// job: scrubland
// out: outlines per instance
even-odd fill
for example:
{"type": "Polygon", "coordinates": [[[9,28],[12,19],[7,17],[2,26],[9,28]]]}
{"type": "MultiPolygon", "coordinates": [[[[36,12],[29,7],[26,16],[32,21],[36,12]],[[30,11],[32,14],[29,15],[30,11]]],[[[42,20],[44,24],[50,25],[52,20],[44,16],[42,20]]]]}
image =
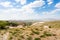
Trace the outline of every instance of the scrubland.
{"type": "Polygon", "coordinates": [[[9,28],[9,27],[6,27],[7,25],[10,26],[9,23],[3,22],[4,23],[0,22],[0,40],[60,40],[60,21],[49,21],[49,22],[42,22],[41,24],[40,22],[35,22],[31,24],[31,23],[26,24],[22,28],[17,27],[17,25],[19,25],[19,24],[16,24],[16,22],[15,23],[12,23],[13,25],[12,26],[15,26],[14,28],[9,28]],[[2,25],[4,25],[3,27],[2,25]],[[16,27],[17,27],[17,28],[16,27]]]}

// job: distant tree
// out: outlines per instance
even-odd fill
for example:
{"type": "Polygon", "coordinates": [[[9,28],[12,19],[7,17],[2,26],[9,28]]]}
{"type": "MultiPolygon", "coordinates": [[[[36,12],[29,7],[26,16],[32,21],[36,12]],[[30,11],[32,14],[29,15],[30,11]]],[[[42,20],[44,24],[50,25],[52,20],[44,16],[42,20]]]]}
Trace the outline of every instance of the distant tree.
{"type": "Polygon", "coordinates": [[[18,23],[12,22],[11,23],[10,21],[9,26],[18,26],[18,23]]]}
{"type": "Polygon", "coordinates": [[[8,27],[6,27],[8,24],[8,22],[4,21],[0,21],[0,29],[6,29],[8,27]]]}

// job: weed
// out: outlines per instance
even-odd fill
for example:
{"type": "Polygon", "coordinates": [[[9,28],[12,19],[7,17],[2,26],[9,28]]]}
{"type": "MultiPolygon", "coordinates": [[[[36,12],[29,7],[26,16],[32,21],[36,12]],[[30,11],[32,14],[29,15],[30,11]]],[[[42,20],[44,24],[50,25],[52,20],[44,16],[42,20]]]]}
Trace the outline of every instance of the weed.
{"type": "Polygon", "coordinates": [[[33,33],[39,35],[39,32],[37,31],[32,30],[33,33]]]}
{"type": "Polygon", "coordinates": [[[33,40],[42,40],[40,38],[36,38],[33,40]]]}
{"type": "Polygon", "coordinates": [[[27,39],[28,40],[32,40],[32,37],[29,36],[27,39]]]}

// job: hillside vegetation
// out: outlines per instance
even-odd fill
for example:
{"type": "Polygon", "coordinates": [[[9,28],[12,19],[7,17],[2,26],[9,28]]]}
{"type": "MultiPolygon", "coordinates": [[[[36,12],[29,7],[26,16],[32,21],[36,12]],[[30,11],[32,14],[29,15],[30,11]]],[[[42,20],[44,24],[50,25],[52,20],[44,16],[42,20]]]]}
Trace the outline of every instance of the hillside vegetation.
{"type": "MultiPolygon", "coordinates": [[[[22,28],[7,28],[3,30],[3,29],[0,29],[0,40],[5,40],[6,39],[6,40],[60,40],[60,21],[50,21],[50,22],[44,22],[44,23],[36,22],[36,24],[35,23],[31,24],[29,26],[28,25],[24,25],[28,27],[22,27],[22,28]],[[33,24],[35,24],[34,26],[33,24]],[[6,34],[6,37],[5,37],[6,34]],[[8,35],[7,34],[8,34],[8,35]]],[[[4,22],[2,24],[4,24],[4,27],[6,27],[7,25],[10,26],[4,22]]],[[[1,23],[0,24],[1,24],[1,23]]],[[[0,26],[1,26],[1,25],[0,26]]]]}
{"type": "Polygon", "coordinates": [[[47,22],[42,25],[47,25],[52,28],[60,28],[60,21],[50,21],[52,22],[47,22]]]}

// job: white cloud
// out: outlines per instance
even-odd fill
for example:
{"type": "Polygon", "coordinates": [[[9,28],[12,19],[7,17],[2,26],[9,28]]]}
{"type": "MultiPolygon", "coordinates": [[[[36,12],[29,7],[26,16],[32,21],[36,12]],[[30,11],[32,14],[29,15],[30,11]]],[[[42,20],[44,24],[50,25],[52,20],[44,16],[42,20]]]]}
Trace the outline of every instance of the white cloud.
{"type": "Polygon", "coordinates": [[[52,2],[47,3],[50,4],[52,4],[52,2]]]}
{"type": "Polygon", "coordinates": [[[47,1],[49,5],[53,3],[53,0],[47,0],[47,1]]]}
{"type": "Polygon", "coordinates": [[[30,9],[29,10],[27,9],[20,9],[12,8],[14,9],[10,9],[0,10],[1,15],[0,13],[0,20],[21,20],[34,19],[38,19],[51,18],[56,18],[58,16],[54,15],[60,12],[60,9],[56,9],[50,12],[43,12],[43,15],[36,14],[34,10],[30,9]]]}
{"type": "Polygon", "coordinates": [[[5,1],[7,2],[0,2],[0,5],[6,7],[12,7],[11,2],[5,1]]]}
{"type": "Polygon", "coordinates": [[[0,19],[2,19],[5,20],[3,19],[8,20],[15,20],[13,19],[17,20],[21,20],[32,19],[37,19],[41,18],[40,15],[36,14],[33,8],[36,7],[41,7],[46,3],[44,1],[40,0],[39,1],[35,1],[27,5],[24,5],[23,7],[19,9],[15,8],[7,9],[0,10],[0,13],[3,13],[1,14],[0,15],[0,19]]]}
{"type": "Polygon", "coordinates": [[[26,0],[15,0],[16,2],[20,2],[22,6],[23,5],[26,4],[26,0]]]}
{"type": "Polygon", "coordinates": [[[48,11],[46,12],[41,13],[44,15],[41,16],[42,18],[48,20],[46,19],[53,20],[51,19],[58,20],[60,19],[59,15],[60,11],[60,9],[57,9],[53,10],[49,12],[48,11]]]}
{"type": "Polygon", "coordinates": [[[52,15],[59,14],[60,13],[60,9],[57,9],[53,10],[49,12],[44,12],[41,14],[45,15],[49,15],[47,16],[52,15]]]}
{"type": "Polygon", "coordinates": [[[60,2],[55,5],[56,8],[60,8],[60,2]]]}
{"type": "Polygon", "coordinates": [[[20,2],[20,0],[15,0],[16,2],[20,2]]]}
{"type": "Polygon", "coordinates": [[[28,13],[32,13],[30,12],[34,13],[34,9],[33,8],[37,7],[41,7],[46,3],[44,1],[40,0],[39,1],[35,1],[27,5],[25,5],[20,9],[23,10],[28,13]]]}
{"type": "Polygon", "coordinates": [[[59,14],[60,13],[60,9],[56,9],[52,11],[51,14],[59,14]]]}
{"type": "Polygon", "coordinates": [[[46,3],[42,0],[38,0],[40,1],[35,1],[29,4],[28,6],[31,7],[40,7],[44,5],[46,3]]]}
{"type": "Polygon", "coordinates": [[[0,10],[0,12],[3,14],[0,14],[0,19],[5,20],[20,20],[33,19],[39,19],[36,17],[39,17],[39,15],[34,13],[34,12],[29,11],[31,10],[25,10],[17,9],[13,8],[15,9],[2,10],[0,10]]]}

